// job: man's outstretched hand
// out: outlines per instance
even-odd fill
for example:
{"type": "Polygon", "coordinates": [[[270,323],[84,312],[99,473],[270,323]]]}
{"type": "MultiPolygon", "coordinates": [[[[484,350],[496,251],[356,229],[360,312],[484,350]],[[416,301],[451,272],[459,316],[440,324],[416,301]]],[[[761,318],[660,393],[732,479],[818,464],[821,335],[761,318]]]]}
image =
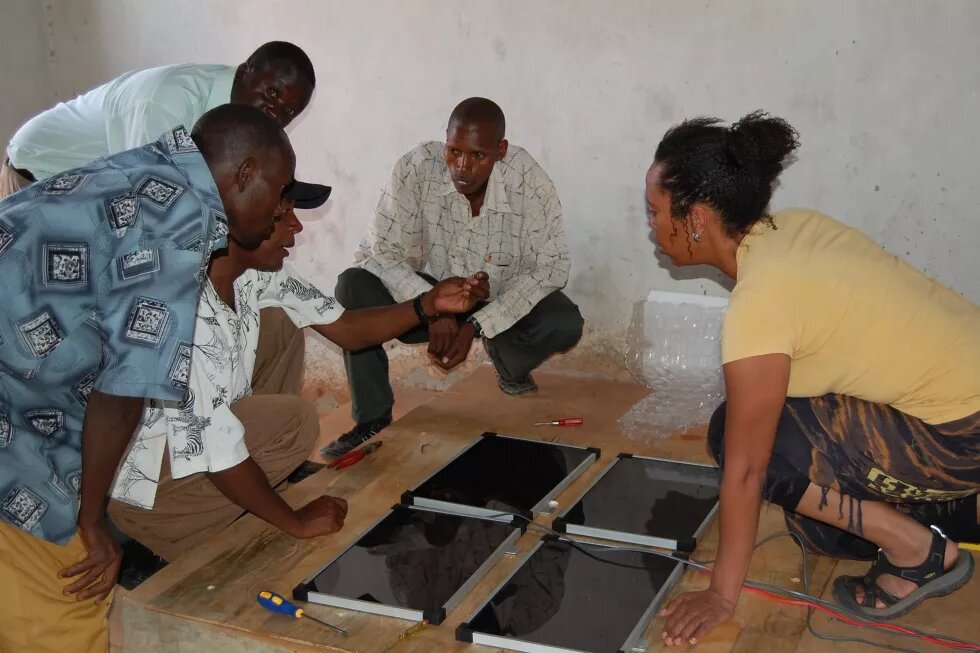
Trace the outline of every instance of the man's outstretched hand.
{"type": "Polygon", "coordinates": [[[441,281],[423,295],[423,308],[428,315],[452,313],[464,313],[473,309],[479,301],[484,301],[489,298],[490,290],[488,276],[485,272],[479,272],[468,278],[451,277],[441,281]]]}

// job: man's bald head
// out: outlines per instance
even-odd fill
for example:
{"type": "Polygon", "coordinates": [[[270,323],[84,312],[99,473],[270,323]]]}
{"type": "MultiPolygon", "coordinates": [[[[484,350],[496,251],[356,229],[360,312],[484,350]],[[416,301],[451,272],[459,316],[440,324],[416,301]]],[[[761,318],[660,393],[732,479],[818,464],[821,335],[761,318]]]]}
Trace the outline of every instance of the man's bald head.
{"type": "Polygon", "coordinates": [[[225,104],[206,112],[194,126],[191,134],[210,170],[222,200],[229,223],[229,236],[246,250],[253,249],[272,233],[283,188],[292,181],[295,167],[295,156],[288,137],[274,120],[258,109],[242,104],[225,104]]]}
{"type": "Polygon", "coordinates": [[[448,125],[450,131],[456,126],[485,124],[493,127],[495,136],[498,141],[505,139],[505,115],[499,106],[491,100],[479,97],[471,97],[461,102],[456,106],[451,114],[448,125]]]}

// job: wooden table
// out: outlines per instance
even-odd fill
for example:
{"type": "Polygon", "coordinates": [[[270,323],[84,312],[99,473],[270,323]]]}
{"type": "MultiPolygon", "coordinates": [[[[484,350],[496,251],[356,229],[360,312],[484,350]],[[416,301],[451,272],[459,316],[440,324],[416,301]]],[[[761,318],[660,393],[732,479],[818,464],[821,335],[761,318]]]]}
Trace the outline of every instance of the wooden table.
{"type": "MultiPolygon", "coordinates": [[[[313,540],[297,540],[248,515],[192,553],[179,559],[121,599],[125,651],[181,653],[316,651],[381,652],[410,624],[405,621],[315,605],[304,606],[310,614],[350,631],[347,639],[319,627],[265,612],[254,600],[258,590],[269,589],[286,594],[348,545],[413,487],[486,430],[602,448],[602,458],[557,498],[566,507],[621,451],[708,463],[703,431],[650,442],[629,440],[615,424],[625,411],[647,393],[637,384],[547,373],[537,375],[541,391],[532,397],[508,398],[497,390],[491,369],[485,367],[429,402],[415,409],[379,435],[386,445],[361,463],[340,472],[325,470],[286,491],[284,496],[295,507],[325,492],[348,500],[350,513],[342,533],[313,540]],[[573,416],[585,418],[585,426],[574,428],[534,428],[532,422],[573,416]]],[[[701,651],[789,652],[796,650],[804,630],[802,609],[772,603],[758,596],[743,596],[733,621],[718,629],[697,648],[701,651]]],[[[520,562],[521,554],[501,560],[440,626],[432,626],[394,648],[395,653],[482,652],[496,649],[455,642],[454,630],[520,562]]],[[[781,538],[756,551],[750,571],[751,578],[800,589],[802,574],[800,554],[788,538],[781,538]]],[[[810,567],[816,593],[825,592],[836,562],[825,558],[814,558],[810,567]]],[[[760,536],[785,528],[780,510],[765,508],[761,519],[760,536]]],[[[717,546],[717,521],[706,534],[693,557],[712,560],[717,546]]],[[[705,587],[707,577],[688,570],[677,590],[705,587]]],[[[650,651],[661,651],[659,618],[647,630],[650,651]]],[[[518,542],[520,553],[526,552],[541,536],[531,529],[518,542]]],[[[824,643],[813,640],[805,651],[823,651],[824,643]]],[[[551,515],[537,520],[550,526],[551,515]]],[[[979,588],[974,582],[973,605],[979,588]]]]}

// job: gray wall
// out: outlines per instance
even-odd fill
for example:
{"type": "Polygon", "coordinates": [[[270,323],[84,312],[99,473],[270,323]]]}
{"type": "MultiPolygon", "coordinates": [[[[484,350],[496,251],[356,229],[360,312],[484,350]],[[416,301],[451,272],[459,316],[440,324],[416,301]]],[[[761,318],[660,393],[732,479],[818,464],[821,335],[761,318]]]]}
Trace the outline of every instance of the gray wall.
{"type": "MultiPolygon", "coordinates": [[[[980,111],[980,3],[973,0],[608,0],[498,0],[491,2],[436,0],[296,0],[271,4],[254,0],[179,0],[135,2],[124,0],[49,0],[54,91],[63,98],[133,68],[173,62],[238,62],[265,39],[288,39],[306,48],[318,69],[319,87],[310,109],[289,131],[298,152],[299,175],[336,186],[329,205],[313,213],[292,262],[326,289],[348,263],[395,158],[422,140],[441,138],[448,113],[457,100],[475,93],[496,99],[508,114],[508,137],[531,152],[551,174],[562,197],[574,267],[568,293],[582,305],[591,329],[586,345],[620,348],[631,305],[654,288],[723,295],[715,276],[699,271],[670,272],[656,260],[644,221],[643,176],[663,130],[686,117],[707,114],[733,119],[760,107],[787,119],[800,130],[803,145],[775,197],[773,208],[795,205],[817,208],[859,227],[895,253],[976,301],[980,301],[980,276],[974,252],[980,242],[976,177],[980,164],[980,133],[974,121],[980,111]]],[[[21,32],[6,19],[4,31],[21,32]]],[[[37,97],[18,100],[43,106],[37,97]]]]}
{"type": "Polygon", "coordinates": [[[43,2],[36,0],[4,0],[2,18],[0,22],[0,61],[4,62],[3,82],[5,88],[0,106],[0,142],[5,144],[20,125],[33,115],[54,102],[53,81],[47,46],[48,25],[43,2]]]}

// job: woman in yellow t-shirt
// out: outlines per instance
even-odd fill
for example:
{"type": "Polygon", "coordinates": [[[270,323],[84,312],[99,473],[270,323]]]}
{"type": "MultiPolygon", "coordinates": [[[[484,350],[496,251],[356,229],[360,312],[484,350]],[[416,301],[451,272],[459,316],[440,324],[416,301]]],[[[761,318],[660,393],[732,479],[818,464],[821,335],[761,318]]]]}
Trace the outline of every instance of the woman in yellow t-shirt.
{"type": "Polygon", "coordinates": [[[709,425],[709,446],[722,468],[720,549],[709,590],[682,595],[668,606],[663,638],[670,645],[696,640],[732,615],[751,558],[762,498],[784,507],[788,524],[812,550],[829,555],[875,560],[865,577],[839,577],[833,586],[837,601],[872,618],[889,619],[905,613],[927,597],[945,595],[967,583],[973,571],[973,558],[945,536],[980,542],[976,502],[980,472],[980,308],[883,250],[860,232],[810,209],[767,213],[773,185],[787,156],[798,147],[797,132],[785,121],[756,112],[727,128],[716,119],[695,119],[674,127],[662,138],[646,179],[648,210],[658,246],[677,265],[711,264],[737,281],[722,326],[722,352],[727,398],[709,425]]]}

